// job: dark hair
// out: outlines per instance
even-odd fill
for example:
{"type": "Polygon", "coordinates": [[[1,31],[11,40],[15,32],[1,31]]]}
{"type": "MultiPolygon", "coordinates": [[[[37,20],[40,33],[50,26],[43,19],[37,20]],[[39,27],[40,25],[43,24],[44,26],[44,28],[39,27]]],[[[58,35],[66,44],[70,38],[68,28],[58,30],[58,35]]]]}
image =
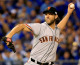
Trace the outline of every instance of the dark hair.
{"type": "Polygon", "coordinates": [[[60,21],[60,18],[58,16],[57,19],[56,18],[55,22],[57,25],[60,21]]]}

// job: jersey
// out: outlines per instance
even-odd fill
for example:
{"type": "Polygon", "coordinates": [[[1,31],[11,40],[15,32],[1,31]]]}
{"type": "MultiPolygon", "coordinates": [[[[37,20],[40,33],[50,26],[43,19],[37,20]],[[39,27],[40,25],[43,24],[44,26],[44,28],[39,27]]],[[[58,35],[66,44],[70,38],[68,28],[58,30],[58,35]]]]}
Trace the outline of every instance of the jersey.
{"type": "Polygon", "coordinates": [[[43,63],[48,62],[54,62],[56,58],[56,52],[58,45],[59,37],[60,33],[60,29],[56,26],[55,25],[55,29],[53,29],[45,22],[43,23],[39,24],[41,23],[36,23],[26,24],[27,27],[33,32],[34,36],[32,43],[32,47],[33,45],[32,50],[30,56],[30,58],[32,58],[38,61],[43,63]]]}

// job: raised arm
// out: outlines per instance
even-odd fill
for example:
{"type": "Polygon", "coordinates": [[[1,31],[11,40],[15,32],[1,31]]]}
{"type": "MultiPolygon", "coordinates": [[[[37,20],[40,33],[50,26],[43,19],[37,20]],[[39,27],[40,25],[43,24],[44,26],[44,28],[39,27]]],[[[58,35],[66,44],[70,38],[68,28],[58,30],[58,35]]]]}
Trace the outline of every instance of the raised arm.
{"type": "Polygon", "coordinates": [[[70,3],[68,6],[68,11],[66,15],[60,22],[57,26],[58,27],[61,29],[63,29],[65,26],[70,16],[75,8],[74,6],[74,8],[70,8],[70,5],[74,3],[70,3]]]}

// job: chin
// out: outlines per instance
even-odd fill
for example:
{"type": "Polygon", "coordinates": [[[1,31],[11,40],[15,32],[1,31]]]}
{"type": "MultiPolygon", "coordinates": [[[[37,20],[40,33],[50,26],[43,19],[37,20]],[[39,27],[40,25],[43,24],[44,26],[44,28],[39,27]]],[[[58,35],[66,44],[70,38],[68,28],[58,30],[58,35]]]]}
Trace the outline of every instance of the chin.
{"type": "Polygon", "coordinates": [[[46,22],[48,21],[45,22],[50,23],[50,21],[46,22]]]}
{"type": "Polygon", "coordinates": [[[48,24],[49,24],[49,22],[45,22],[48,24]]]}
{"type": "Polygon", "coordinates": [[[48,24],[52,22],[47,22],[48,24]]]}

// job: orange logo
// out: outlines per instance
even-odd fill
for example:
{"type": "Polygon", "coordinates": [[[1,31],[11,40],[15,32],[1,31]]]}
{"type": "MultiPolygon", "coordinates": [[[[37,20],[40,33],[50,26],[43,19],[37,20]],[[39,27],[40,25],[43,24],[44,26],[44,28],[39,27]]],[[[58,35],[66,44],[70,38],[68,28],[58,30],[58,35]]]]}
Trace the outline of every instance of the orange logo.
{"type": "Polygon", "coordinates": [[[48,11],[50,8],[52,7],[48,7],[48,11]]]}

